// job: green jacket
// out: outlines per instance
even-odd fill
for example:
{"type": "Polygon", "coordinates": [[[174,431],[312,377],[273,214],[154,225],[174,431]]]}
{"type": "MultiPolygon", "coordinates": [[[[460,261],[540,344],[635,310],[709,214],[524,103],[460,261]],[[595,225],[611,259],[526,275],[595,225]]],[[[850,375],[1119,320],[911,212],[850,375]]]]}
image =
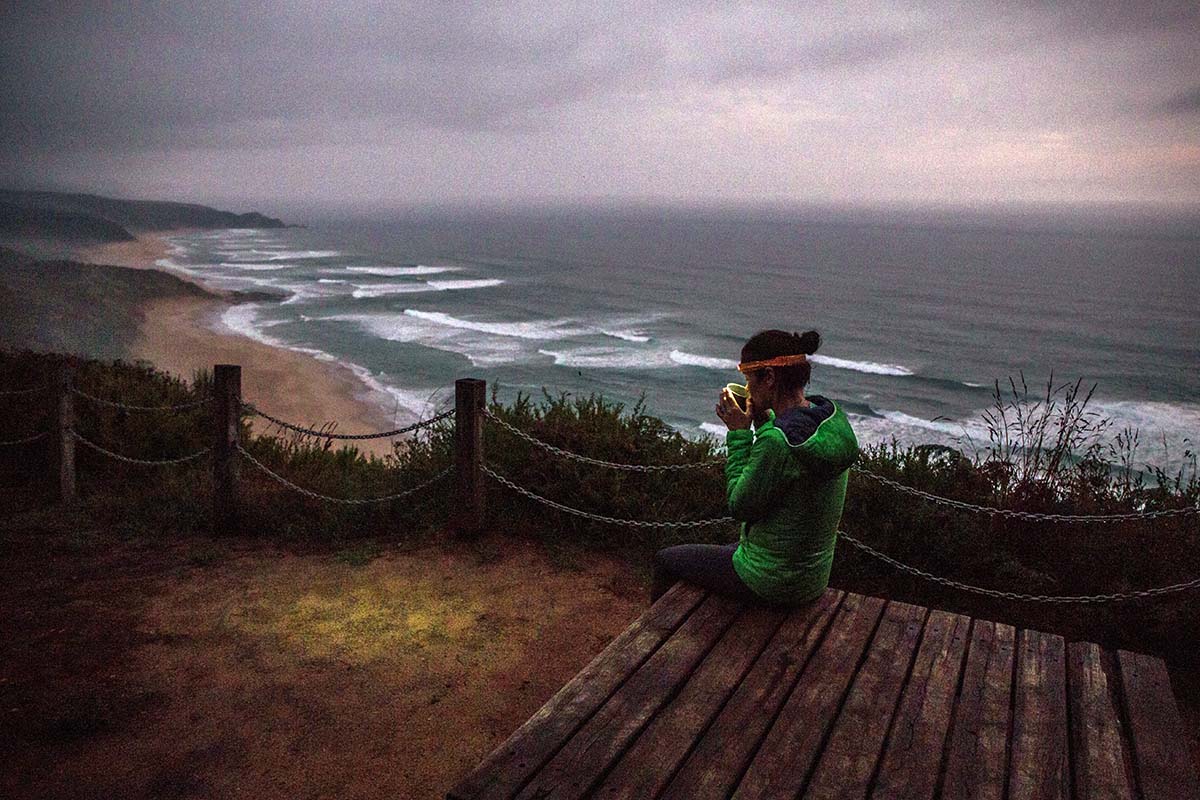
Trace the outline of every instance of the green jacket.
{"type": "Polygon", "coordinates": [[[773,410],[768,410],[768,419],[755,430],[729,430],[726,439],[728,457],[726,468],[727,493],[731,516],[743,522],[733,561],[734,570],[750,589],[770,603],[798,605],[817,599],[827,587],[846,491],[849,467],[857,457],[858,443],[844,411],[830,400],[816,395],[809,397],[812,408],[793,411],[778,421],[773,410]]]}

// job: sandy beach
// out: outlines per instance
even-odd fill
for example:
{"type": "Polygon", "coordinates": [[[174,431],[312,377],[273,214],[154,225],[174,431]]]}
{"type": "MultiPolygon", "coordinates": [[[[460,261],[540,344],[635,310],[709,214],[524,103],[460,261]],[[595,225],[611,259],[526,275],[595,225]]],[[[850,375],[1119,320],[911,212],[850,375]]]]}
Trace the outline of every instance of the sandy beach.
{"type": "MultiPolygon", "coordinates": [[[[338,433],[363,433],[391,429],[408,421],[392,419],[370,396],[370,390],[347,368],[331,362],[323,362],[305,353],[274,347],[221,328],[220,316],[231,305],[228,299],[210,290],[211,299],[185,297],[157,300],[145,306],[143,323],[129,355],[190,381],[196,371],[218,363],[241,364],[243,397],[274,416],[315,429],[334,421],[338,433]]],[[[162,269],[154,262],[168,256],[171,248],[162,234],[140,233],[137,240],[89,247],[80,251],[78,260],[140,269],[162,269]]],[[[392,453],[391,439],[356,441],[358,448],[381,456],[392,453]]],[[[260,418],[254,426],[257,432],[266,432],[275,427],[260,418]]]]}

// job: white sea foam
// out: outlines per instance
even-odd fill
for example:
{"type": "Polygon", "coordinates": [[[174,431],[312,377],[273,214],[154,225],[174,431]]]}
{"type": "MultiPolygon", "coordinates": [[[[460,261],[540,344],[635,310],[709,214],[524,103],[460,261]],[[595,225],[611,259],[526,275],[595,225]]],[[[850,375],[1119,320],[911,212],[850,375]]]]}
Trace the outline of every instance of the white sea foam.
{"type": "Polygon", "coordinates": [[[723,370],[736,369],[738,362],[733,360],[693,354],[677,350],[671,350],[668,357],[677,364],[688,366],[695,366],[717,370],[723,370]]]}
{"type": "Polygon", "coordinates": [[[296,265],[288,264],[272,264],[239,262],[222,262],[219,266],[251,271],[272,271],[294,269],[296,265]]]}
{"type": "Polygon", "coordinates": [[[987,427],[979,418],[958,420],[936,419],[926,419],[910,415],[899,410],[882,410],[877,413],[898,428],[923,430],[953,437],[969,436],[978,441],[987,441],[987,427]]]}
{"type": "Polygon", "coordinates": [[[349,322],[357,325],[371,335],[384,340],[418,344],[426,347],[460,355],[468,359],[473,366],[492,366],[516,361],[525,355],[525,348],[520,339],[512,337],[485,335],[471,329],[448,326],[412,315],[402,314],[336,315],[318,318],[324,320],[349,322]]]}
{"type": "Polygon", "coordinates": [[[984,384],[966,381],[962,381],[963,385],[973,388],[980,388],[984,386],[984,384]]]}
{"type": "Polygon", "coordinates": [[[808,358],[815,363],[821,364],[838,368],[852,370],[866,373],[893,376],[908,376],[914,374],[912,370],[904,366],[865,361],[856,361],[836,358],[820,355],[812,355],[808,358]]]}
{"type": "Polygon", "coordinates": [[[648,362],[647,355],[631,349],[600,347],[583,347],[566,351],[539,349],[538,353],[552,357],[555,365],[579,369],[613,368],[626,370],[653,367],[657,365],[648,362]]]}
{"type": "Polygon", "coordinates": [[[488,287],[501,284],[504,280],[494,279],[481,280],[435,281],[422,281],[399,284],[355,284],[356,288],[352,295],[356,299],[380,297],[401,294],[441,291],[449,291],[488,287]]]}
{"type": "Polygon", "coordinates": [[[263,333],[257,323],[260,308],[260,304],[250,303],[231,306],[222,313],[220,320],[221,324],[230,331],[267,345],[288,348],[287,343],[263,333]]]}
{"type": "Polygon", "coordinates": [[[423,282],[415,282],[404,284],[381,284],[371,285],[353,284],[355,288],[351,296],[356,299],[371,298],[401,294],[437,291],[423,282]]]}
{"type": "Polygon", "coordinates": [[[428,275],[460,270],[460,267],[446,266],[429,266],[419,265],[410,267],[386,267],[364,266],[345,266],[343,271],[391,277],[428,275]]]}
{"type": "Polygon", "coordinates": [[[503,284],[505,281],[501,279],[462,279],[460,280],[434,280],[426,281],[426,284],[439,291],[458,290],[480,288],[485,288],[503,284]]]}
{"type": "Polygon", "coordinates": [[[644,343],[650,341],[650,337],[642,332],[635,330],[625,331],[600,329],[599,332],[603,335],[631,342],[644,343]]]}
{"type": "Polygon", "coordinates": [[[337,290],[322,289],[319,284],[306,282],[300,283],[282,283],[274,280],[271,285],[291,293],[291,296],[282,302],[283,305],[291,305],[303,303],[326,297],[337,296],[337,290]]]}
{"type": "Polygon", "coordinates": [[[332,279],[322,278],[318,279],[318,283],[325,284],[344,284],[348,282],[346,280],[338,279],[332,279]]]}
{"type": "Polygon", "coordinates": [[[277,251],[273,252],[257,251],[244,252],[247,258],[231,258],[230,260],[235,262],[254,261],[271,261],[332,258],[342,255],[341,251],[331,250],[306,250],[302,251],[292,250],[290,251],[277,251]]]}
{"type": "Polygon", "coordinates": [[[474,321],[457,318],[441,312],[432,312],[413,309],[406,309],[403,314],[440,325],[502,336],[533,340],[555,340],[586,333],[586,328],[570,327],[571,320],[538,320],[523,322],[499,323],[474,321]]]}

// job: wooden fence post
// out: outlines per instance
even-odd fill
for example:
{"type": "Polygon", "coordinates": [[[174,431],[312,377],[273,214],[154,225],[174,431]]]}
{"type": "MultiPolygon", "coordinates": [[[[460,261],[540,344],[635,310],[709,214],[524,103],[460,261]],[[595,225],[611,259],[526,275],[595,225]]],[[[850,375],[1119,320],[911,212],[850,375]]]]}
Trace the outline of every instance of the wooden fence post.
{"type": "Polygon", "coordinates": [[[54,439],[52,444],[53,462],[57,468],[58,496],[60,503],[65,506],[73,506],[78,499],[77,492],[75,464],[74,414],[72,389],[72,372],[68,362],[64,361],[56,365],[53,375],[55,410],[54,418],[55,422],[54,439]]]}
{"type": "Polygon", "coordinates": [[[459,534],[474,536],[482,531],[485,512],[483,477],[481,469],[483,461],[483,411],[486,401],[486,380],[467,378],[455,381],[456,412],[455,423],[455,461],[457,489],[457,505],[452,526],[459,534]]]}
{"type": "Polygon", "coordinates": [[[213,479],[213,533],[217,535],[233,533],[237,525],[237,479],[239,471],[239,457],[237,450],[240,422],[241,368],[237,365],[214,365],[212,402],[214,438],[212,449],[213,479]]]}

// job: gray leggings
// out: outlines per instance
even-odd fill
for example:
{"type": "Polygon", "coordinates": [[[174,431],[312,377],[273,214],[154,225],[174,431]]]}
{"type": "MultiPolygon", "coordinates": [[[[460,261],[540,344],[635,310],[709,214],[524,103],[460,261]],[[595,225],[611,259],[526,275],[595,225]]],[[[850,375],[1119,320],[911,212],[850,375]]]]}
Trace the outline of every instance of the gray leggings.
{"type": "Polygon", "coordinates": [[[683,580],[714,592],[745,602],[767,604],[764,600],[754,593],[737,574],[732,563],[732,556],[738,545],[738,541],[727,545],[695,544],[682,544],[661,549],[655,554],[651,598],[652,604],[678,580],[683,580]]]}

